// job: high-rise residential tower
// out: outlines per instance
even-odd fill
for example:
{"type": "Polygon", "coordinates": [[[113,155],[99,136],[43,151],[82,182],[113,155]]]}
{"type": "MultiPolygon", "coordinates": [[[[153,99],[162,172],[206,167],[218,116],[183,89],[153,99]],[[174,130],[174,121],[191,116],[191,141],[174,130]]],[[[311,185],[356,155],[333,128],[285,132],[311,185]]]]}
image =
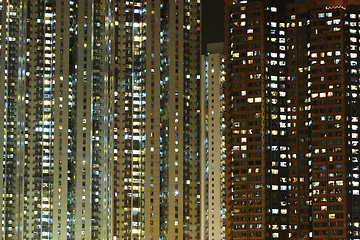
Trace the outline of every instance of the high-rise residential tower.
{"type": "Polygon", "coordinates": [[[0,141],[2,145],[0,152],[2,162],[1,167],[1,234],[3,239],[110,239],[112,235],[112,126],[111,104],[113,96],[110,75],[110,1],[52,1],[2,0],[0,4],[1,20],[0,109],[0,119],[2,126],[0,141]]]}
{"type": "Polygon", "coordinates": [[[0,0],[1,23],[0,34],[0,121],[3,127],[0,134],[1,174],[1,237],[6,239],[200,239],[200,203],[200,104],[200,0],[167,1],[79,0],[70,1],[62,0],[0,0]]]}
{"type": "Polygon", "coordinates": [[[359,114],[359,44],[360,5],[358,1],[274,1],[241,0],[237,1],[226,1],[226,65],[227,69],[226,82],[226,185],[226,228],[226,239],[359,239],[359,146],[358,142],[359,114]]]}
{"type": "Polygon", "coordinates": [[[115,114],[114,118],[115,126],[115,193],[114,236],[121,239],[199,239],[200,205],[200,163],[199,159],[200,145],[200,89],[200,1],[147,1],[139,0],[137,1],[116,1],[114,17],[115,29],[115,114]]]}
{"type": "Polygon", "coordinates": [[[202,56],[201,61],[202,65],[201,78],[201,134],[201,153],[200,151],[201,160],[201,240],[209,239],[212,240],[220,240],[225,238],[225,227],[224,223],[225,213],[225,200],[224,196],[225,188],[225,122],[225,106],[224,89],[225,77],[224,54],[224,43],[218,43],[208,44],[206,49],[207,54],[202,56]]]}

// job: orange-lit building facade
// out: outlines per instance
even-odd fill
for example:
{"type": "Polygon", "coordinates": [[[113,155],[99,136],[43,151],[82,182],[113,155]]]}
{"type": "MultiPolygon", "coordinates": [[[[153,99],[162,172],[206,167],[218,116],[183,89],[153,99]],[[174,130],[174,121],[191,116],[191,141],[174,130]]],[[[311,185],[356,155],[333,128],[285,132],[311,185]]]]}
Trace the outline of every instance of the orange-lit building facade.
{"type": "Polygon", "coordinates": [[[226,157],[226,239],[359,239],[359,154],[358,133],[360,108],[359,102],[360,1],[227,1],[225,10],[226,86],[226,157]]]}

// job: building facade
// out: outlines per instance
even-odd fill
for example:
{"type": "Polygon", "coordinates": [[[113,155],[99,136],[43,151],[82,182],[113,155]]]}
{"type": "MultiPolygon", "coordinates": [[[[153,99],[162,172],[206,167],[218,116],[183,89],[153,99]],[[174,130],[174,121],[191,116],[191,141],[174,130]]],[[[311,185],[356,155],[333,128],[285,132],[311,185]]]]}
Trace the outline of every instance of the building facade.
{"type": "Polygon", "coordinates": [[[225,199],[224,197],[225,187],[225,102],[224,91],[225,77],[224,54],[224,43],[207,44],[207,54],[202,56],[201,87],[202,85],[201,98],[201,140],[202,144],[200,153],[201,159],[201,240],[209,239],[214,240],[225,239],[225,227],[224,223],[225,217],[225,199]]]}
{"type": "Polygon", "coordinates": [[[109,1],[94,1],[92,4],[86,1],[61,1],[1,1],[1,84],[0,117],[3,127],[1,138],[1,186],[2,239],[110,239],[112,232],[111,228],[112,218],[112,120],[110,103],[113,95],[110,78],[109,56],[110,42],[109,1]],[[95,6],[98,11],[92,11],[95,6]]]}
{"type": "Polygon", "coordinates": [[[359,1],[254,1],[226,1],[226,76],[226,199],[226,239],[233,239],[341,239],[359,239],[359,233],[359,200],[358,125],[359,109],[358,105],[359,73],[358,60],[359,38],[359,1]]]}
{"type": "Polygon", "coordinates": [[[0,135],[2,164],[1,169],[1,235],[4,239],[200,239],[200,159],[200,104],[200,1],[148,1],[80,0],[76,1],[54,0],[35,1],[25,0],[0,0],[1,23],[0,36],[1,49],[0,86],[0,120],[3,125],[3,131],[0,135]]]}
{"type": "Polygon", "coordinates": [[[114,236],[119,239],[199,239],[200,231],[199,225],[200,219],[200,156],[200,114],[199,109],[200,87],[200,1],[142,1],[116,1],[114,17],[115,29],[115,110],[115,186],[114,236]]]}

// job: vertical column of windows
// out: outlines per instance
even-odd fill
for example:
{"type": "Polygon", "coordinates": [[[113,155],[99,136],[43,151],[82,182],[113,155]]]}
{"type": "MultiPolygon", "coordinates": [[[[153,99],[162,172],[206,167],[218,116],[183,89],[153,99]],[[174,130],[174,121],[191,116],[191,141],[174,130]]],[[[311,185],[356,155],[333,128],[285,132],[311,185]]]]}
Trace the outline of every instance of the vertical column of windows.
{"type": "MultiPolygon", "coordinates": [[[[102,130],[102,119],[105,115],[104,109],[101,109],[105,90],[103,81],[105,72],[102,74],[103,67],[104,51],[103,40],[105,32],[104,17],[106,11],[104,2],[94,1],[94,5],[92,11],[93,24],[92,27],[92,55],[93,53],[92,60],[93,60],[92,67],[92,81],[91,85],[92,93],[91,99],[92,121],[88,126],[83,122],[86,126],[92,129],[92,141],[91,146],[92,150],[91,175],[92,180],[91,189],[91,199],[93,203],[91,207],[92,231],[92,238],[97,239],[103,235],[101,231],[104,226],[103,217],[100,210],[102,207],[102,197],[106,190],[101,177],[104,173],[101,169],[105,163],[104,156],[102,150],[105,139],[102,130]]],[[[83,148],[84,154],[87,152],[83,148]]]]}
{"type": "Polygon", "coordinates": [[[360,37],[360,10],[359,6],[349,6],[345,19],[345,30],[344,35],[348,37],[344,38],[345,44],[345,67],[347,69],[346,84],[347,82],[346,91],[346,109],[347,141],[350,147],[349,156],[346,161],[349,163],[347,168],[349,192],[348,209],[350,225],[350,229],[348,229],[348,234],[354,238],[358,238],[360,234],[359,229],[359,210],[358,206],[360,200],[359,171],[359,116],[360,112],[358,98],[359,100],[359,75],[360,73],[358,67],[360,63],[358,59],[360,54],[359,49],[360,45],[359,41],[360,37]]]}
{"type": "Polygon", "coordinates": [[[265,124],[265,165],[267,173],[266,182],[266,206],[268,214],[267,219],[269,226],[267,236],[275,239],[279,238],[288,237],[288,223],[287,219],[288,209],[287,194],[288,196],[288,156],[287,127],[287,111],[286,70],[287,65],[286,60],[286,30],[285,17],[281,2],[278,4],[269,4],[265,12],[266,20],[266,38],[271,44],[265,46],[265,70],[266,74],[265,79],[265,110],[264,114],[265,124]]]}
{"type": "Polygon", "coordinates": [[[209,221],[208,215],[209,215],[208,211],[209,207],[209,202],[208,189],[210,184],[208,170],[209,172],[209,155],[208,151],[209,147],[209,142],[208,119],[208,101],[209,95],[208,91],[209,85],[208,83],[209,79],[208,73],[209,73],[209,55],[201,55],[201,85],[202,89],[200,98],[201,104],[201,130],[202,128],[201,137],[201,141],[205,146],[201,146],[201,150],[200,154],[201,156],[201,167],[200,165],[201,173],[201,196],[203,196],[201,199],[201,220],[200,239],[207,239],[209,236],[209,223],[211,219],[209,221]]]}
{"type": "MultiPolygon", "coordinates": [[[[140,233],[135,229],[139,226],[135,223],[133,225],[134,214],[138,215],[138,211],[133,212],[132,210],[134,201],[136,204],[139,196],[135,191],[139,190],[137,186],[133,187],[133,164],[133,160],[138,163],[139,159],[137,156],[133,156],[133,138],[134,134],[133,127],[136,128],[140,125],[132,122],[137,120],[133,118],[134,111],[133,106],[133,75],[139,76],[138,75],[139,66],[134,65],[134,42],[135,38],[134,31],[134,24],[138,30],[139,23],[135,21],[135,14],[139,14],[138,1],[128,1],[125,3],[119,3],[115,10],[117,12],[118,20],[117,25],[125,27],[125,32],[123,36],[121,31],[118,32],[119,38],[118,42],[122,41],[126,48],[123,49],[118,45],[118,57],[117,61],[124,66],[125,75],[124,79],[118,79],[118,95],[120,99],[117,105],[119,110],[120,118],[123,118],[124,126],[119,125],[117,129],[119,136],[124,138],[124,149],[119,148],[120,154],[123,154],[123,162],[120,157],[117,164],[119,171],[125,170],[122,176],[123,182],[119,187],[119,198],[123,198],[120,204],[123,204],[124,218],[120,220],[124,222],[123,234],[122,238],[132,238],[132,234],[138,235],[140,233]],[[123,94],[123,99],[121,99],[121,94],[123,94]],[[135,227],[134,232],[131,230],[135,227]],[[120,107],[122,103],[124,107],[120,107]],[[124,109],[124,113],[120,112],[124,109]]],[[[139,143],[139,134],[136,137],[136,143],[139,143]]],[[[138,34],[135,41],[140,42],[139,35],[138,34]]],[[[139,154],[139,151],[135,151],[135,154],[139,154]]],[[[137,179],[135,184],[139,183],[137,179]]],[[[140,131],[134,130],[138,133],[140,131]]],[[[139,169],[134,169],[136,171],[139,169]]]]}
{"type": "Polygon", "coordinates": [[[142,54],[144,50],[144,27],[143,20],[144,18],[143,11],[146,11],[145,5],[140,1],[134,1],[133,5],[132,20],[131,30],[133,35],[132,48],[132,63],[133,74],[131,80],[131,102],[132,122],[131,129],[132,135],[131,142],[132,148],[130,152],[131,154],[131,164],[132,170],[131,177],[132,181],[130,181],[131,186],[129,189],[132,193],[131,207],[132,217],[132,230],[133,236],[143,236],[144,232],[143,216],[144,214],[144,196],[143,192],[144,188],[144,181],[143,177],[145,154],[144,147],[145,149],[145,103],[146,105],[145,71],[143,72],[145,64],[142,54]]]}
{"type": "MultiPolygon", "coordinates": [[[[169,173],[168,168],[169,140],[169,109],[172,105],[169,105],[169,50],[167,43],[169,36],[169,29],[166,27],[169,23],[169,18],[167,10],[169,2],[165,1],[162,1],[160,7],[161,5],[161,27],[160,31],[161,57],[161,69],[162,69],[160,77],[160,127],[160,174],[161,181],[160,190],[160,202],[161,206],[160,211],[160,238],[168,238],[168,230],[169,226],[167,217],[169,213],[169,205],[168,207],[169,196],[168,189],[170,188],[168,178],[169,173]]],[[[175,94],[179,94],[179,92],[175,92],[175,94]]]]}
{"type": "Polygon", "coordinates": [[[55,55],[54,51],[55,47],[55,15],[54,2],[51,1],[44,4],[44,18],[43,47],[43,58],[44,63],[43,68],[43,94],[42,133],[42,176],[41,217],[42,227],[40,235],[44,236],[49,239],[53,236],[52,230],[53,216],[52,212],[53,206],[53,182],[52,180],[54,171],[53,167],[54,137],[54,85],[55,55]]]}
{"type": "MultiPolygon", "coordinates": [[[[92,37],[91,55],[91,70],[92,80],[90,85],[92,90],[90,99],[84,95],[83,99],[91,102],[91,117],[78,116],[78,122],[80,126],[85,126],[89,131],[88,133],[91,137],[89,146],[91,150],[89,173],[85,172],[81,173],[83,180],[89,174],[92,180],[90,188],[91,200],[91,239],[109,238],[112,233],[111,224],[112,218],[111,214],[112,208],[110,197],[112,194],[111,170],[112,166],[111,160],[112,153],[109,148],[112,144],[112,125],[110,113],[112,108],[110,103],[112,92],[112,86],[110,73],[110,66],[111,60],[109,54],[111,52],[110,35],[110,1],[95,0],[92,5],[92,13],[85,14],[84,17],[90,18],[89,14],[92,14],[92,34],[86,37],[92,37]]],[[[86,146],[84,146],[78,153],[87,154],[86,146]]],[[[83,75],[85,83],[85,79],[89,73],[84,71],[83,75]]],[[[88,45],[83,48],[79,48],[79,52],[82,50],[88,50],[88,45]]],[[[84,22],[84,33],[87,33],[87,26],[84,22]]],[[[78,59],[78,63],[82,64],[82,59],[78,59]]],[[[80,185],[77,190],[82,191],[80,185]]],[[[85,201],[86,195],[81,197],[85,201]]],[[[77,88],[81,93],[81,88],[77,88]]],[[[82,155],[77,155],[80,159],[82,155]]],[[[80,18],[79,22],[82,22],[80,18]]]]}
{"type": "Polygon", "coordinates": [[[206,223],[204,220],[201,224],[206,224],[206,239],[224,239],[223,224],[222,226],[223,219],[222,214],[224,214],[223,183],[224,146],[225,142],[223,117],[224,109],[223,94],[224,74],[223,70],[222,55],[213,53],[215,54],[208,54],[205,58],[206,63],[204,76],[205,80],[204,99],[205,103],[201,110],[205,116],[204,126],[201,127],[205,133],[205,137],[204,142],[206,143],[203,161],[204,161],[202,168],[206,169],[205,177],[206,185],[204,182],[205,191],[203,194],[206,207],[203,211],[206,211],[206,223]]]}
{"type": "Polygon", "coordinates": [[[67,31],[64,25],[64,34],[68,31],[69,39],[69,55],[68,64],[69,68],[68,83],[66,80],[68,76],[64,76],[64,88],[68,90],[68,100],[67,104],[68,110],[68,127],[67,132],[69,137],[67,143],[68,147],[67,168],[67,187],[68,185],[67,194],[67,223],[70,228],[67,232],[67,237],[71,239],[74,238],[75,222],[74,222],[76,211],[76,190],[76,186],[75,182],[77,173],[76,172],[76,166],[77,150],[78,148],[75,136],[80,132],[87,129],[83,127],[76,128],[77,124],[77,116],[78,116],[76,103],[78,99],[76,93],[77,93],[78,71],[77,63],[78,55],[78,7],[74,1],[69,1],[69,26],[67,31]]]}
{"type": "Polygon", "coordinates": [[[226,233],[225,229],[226,225],[225,226],[226,214],[226,203],[225,199],[226,193],[226,181],[225,177],[226,171],[225,173],[226,167],[226,119],[225,117],[226,109],[225,82],[225,75],[226,77],[225,68],[225,59],[223,54],[221,60],[221,65],[220,72],[221,70],[220,79],[220,91],[221,125],[221,218],[220,222],[221,226],[221,238],[225,240],[226,233]]]}
{"type": "MultiPolygon", "coordinates": [[[[35,189],[36,180],[34,181],[35,172],[37,172],[35,156],[35,152],[38,152],[35,146],[37,137],[35,131],[37,131],[36,126],[36,108],[37,94],[36,89],[38,84],[37,77],[37,71],[36,67],[38,59],[37,47],[38,37],[38,23],[37,17],[28,14],[33,11],[37,13],[37,5],[28,4],[27,8],[29,21],[27,23],[26,41],[27,49],[26,58],[27,64],[25,84],[26,85],[25,102],[25,112],[26,116],[25,125],[25,160],[26,166],[24,173],[25,179],[24,183],[28,189],[35,189]]],[[[34,196],[38,193],[34,191],[26,191],[24,198],[24,215],[28,218],[24,223],[24,233],[26,233],[25,237],[29,237],[29,232],[35,232],[39,230],[34,230],[34,226],[32,226],[35,217],[38,198],[34,196]]],[[[38,224],[35,225],[38,229],[38,224]]]]}
{"type": "Polygon", "coordinates": [[[176,92],[181,93],[182,91],[181,80],[183,76],[183,70],[179,63],[182,58],[182,49],[181,44],[183,41],[183,35],[181,31],[183,20],[183,11],[184,5],[176,0],[174,3],[170,3],[168,8],[169,26],[169,50],[170,48],[169,55],[170,64],[169,73],[169,106],[175,106],[175,108],[169,108],[169,148],[168,163],[169,173],[168,177],[169,185],[169,211],[168,222],[169,226],[168,230],[169,238],[178,239],[182,239],[182,229],[178,226],[182,226],[183,218],[182,220],[183,198],[184,194],[182,181],[183,177],[182,168],[183,170],[182,154],[183,142],[183,133],[180,119],[182,119],[182,115],[181,108],[182,100],[176,92]]]}
{"type": "MultiPolygon", "coordinates": [[[[200,23],[200,0],[196,1],[184,1],[183,12],[179,12],[183,18],[182,28],[183,38],[182,51],[180,47],[180,53],[179,58],[184,59],[183,64],[183,70],[179,69],[183,74],[182,78],[184,82],[182,83],[184,92],[183,103],[183,112],[182,123],[184,131],[183,140],[183,184],[183,191],[184,197],[183,208],[184,230],[184,238],[189,239],[200,239],[200,232],[197,228],[201,221],[200,214],[200,177],[199,172],[200,162],[199,158],[200,146],[200,129],[199,125],[200,119],[200,92],[201,88],[200,83],[200,23]]],[[[179,41],[181,44],[181,37],[179,41]]]]}
{"type": "Polygon", "coordinates": [[[55,55],[56,59],[55,64],[55,82],[53,85],[55,89],[54,96],[54,100],[55,104],[54,109],[54,137],[54,146],[59,146],[54,148],[53,156],[54,160],[53,191],[53,235],[54,239],[62,239],[62,237],[67,235],[67,183],[68,151],[68,101],[68,78],[69,74],[68,67],[68,57],[69,41],[64,41],[69,34],[69,4],[64,0],[57,1],[55,8],[56,12],[56,18],[57,26],[55,30],[55,55]]]}
{"type": "Polygon", "coordinates": [[[2,82],[2,100],[0,101],[2,114],[0,115],[2,119],[2,150],[1,176],[2,180],[1,200],[2,214],[2,237],[8,239],[16,239],[21,237],[22,231],[15,231],[22,225],[22,208],[17,205],[19,198],[23,204],[21,192],[23,187],[19,177],[22,173],[22,167],[24,166],[22,152],[22,133],[23,121],[22,117],[23,113],[17,113],[17,109],[23,109],[22,100],[23,102],[22,82],[23,66],[20,64],[23,59],[22,50],[17,41],[23,38],[22,34],[23,32],[21,28],[23,14],[21,10],[22,1],[2,1],[0,5],[1,7],[1,49],[2,63],[1,72],[2,82]]]}
{"type": "Polygon", "coordinates": [[[346,152],[344,147],[346,134],[345,115],[345,103],[343,93],[346,87],[342,80],[346,77],[342,70],[344,67],[344,58],[342,38],[344,22],[343,18],[344,14],[343,10],[329,11],[325,11],[325,9],[311,11],[310,38],[312,46],[310,54],[312,80],[311,89],[311,110],[312,126],[311,141],[312,151],[313,211],[313,237],[317,239],[323,236],[343,236],[346,234],[345,225],[346,217],[343,213],[346,192],[344,188],[346,177],[346,166],[345,164],[346,152]]]}
{"type": "Polygon", "coordinates": [[[160,54],[156,54],[160,52],[160,23],[155,20],[160,18],[160,1],[153,1],[146,4],[146,32],[144,36],[146,35],[145,49],[147,58],[146,61],[146,104],[146,116],[151,116],[146,119],[146,135],[147,139],[146,144],[145,181],[145,239],[158,239],[160,234],[159,230],[160,224],[160,201],[159,197],[160,193],[160,187],[158,183],[160,182],[160,125],[160,82],[156,80],[160,78],[160,54]]]}
{"type": "Polygon", "coordinates": [[[145,70],[146,64],[144,56],[145,43],[145,26],[144,20],[148,13],[144,1],[128,1],[123,3],[117,3],[115,9],[116,15],[115,26],[119,26],[119,31],[117,37],[117,55],[115,59],[119,64],[118,69],[124,71],[125,75],[121,76],[121,72],[117,70],[116,84],[115,108],[118,114],[116,118],[122,119],[123,123],[117,121],[115,133],[117,139],[115,152],[117,173],[120,179],[124,179],[122,183],[118,182],[117,187],[117,204],[123,205],[124,214],[119,220],[124,223],[122,233],[124,238],[143,237],[145,227],[144,220],[144,199],[145,195],[144,191],[145,151],[145,111],[146,97],[145,78],[149,72],[154,72],[154,68],[145,70]],[[124,33],[120,27],[125,27],[124,33]],[[121,159],[117,157],[121,155],[121,159]]]}
{"type": "Polygon", "coordinates": [[[288,179],[289,185],[289,238],[295,239],[309,237],[311,233],[311,229],[309,222],[311,219],[311,191],[310,187],[311,173],[310,168],[311,164],[310,143],[310,117],[309,113],[311,108],[309,99],[310,93],[308,81],[310,77],[308,66],[307,52],[310,47],[308,43],[308,22],[306,17],[300,17],[295,15],[296,12],[289,11],[287,24],[288,48],[287,55],[288,69],[287,84],[289,103],[287,107],[288,120],[289,156],[289,165],[288,163],[289,173],[288,179]]]}
{"type": "Polygon", "coordinates": [[[30,184],[31,190],[27,191],[30,206],[33,205],[29,210],[33,213],[32,217],[33,231],[32,236],[37,237],[52,238],[52,213],[53,187],[52,183],[53,167],[53,138],[54,116],[53,87],[54,67],[53,63],[54,35],[54,27],[53,2],[41,3],[32,5],[33,7],[29,4],[30,9],[36,12],[37,16],[31,19],[35,25],[30,26],[27,42],[30,42],[29,53],[29,78],[27,82],[28,86],[29,101],[27,107],[34,108],[32,121],[27,121],[26,124],[29,131],[29,155],[28,153],[29,164],[28,179],[30,184]]]}
{"type": "MultiPolygon", "coordinates": [[[[123,171],[124,162],[122,161],[123,157],[122,132],[122,128],[121,126],[124,114],[124,108],[122,104],[122,99],[125,95],[125,91],[123,86],[125,81],[123,76],[124,74],[120,74],[124,65],[125,67],[124,60],[125,50],[123,49],[125,44],[124,35],[125,35],[122,26],[125,25],[125,17],[122,13],[123,6],[126,4],[122,1],[114,1],[114,10],[113,14],[114,28],[113,41],[115,44],[112,50],[114,58],[113,57],[114,67],[113,71],[114,73],[114,196],[113,229],[114,233],[113,236],[120,239],[124,238],[123,236],[126,231],[124,228],[129,226],[124,224],[124,217],[122,217],[124,201],[123,199],[128,196],[125,194],[124,185],[125,185],[123,171]]],[[[127,217],[127,214],[123,215],[127,217]]]]}
{"type": "MultiPolygon", "coordinates": [[[[72,100],[76,102],[71,108],[74,124],[70,135],[76,147],[73,152],[72,168],[74,175],[72,178],[73,183],[71,184],[75,200],[72,204],[72,212],[74,221],[73,226],[73,238],[86,239],[93,237],[98,237],[102,230],[102,223],[95,217],[96,220],[91,221],[92,215],[92,207],[98,209],[98,213],[103,211],[97,206],[99,199],[95,199],[89,200],[94,196],[99,195],[99,191],[93,189],[99,189],[101,182],[95,180],[90,182],[87,180],[92,178],[92,168],[96,168],[100,165],[97,161],[99,157],[95,156],[97,164],[92,165],[91,157],[93,157],[91,143],[99,139],[92,138],[92,89],[92,64],[91,60],[92,50],[93,27],[98,22],[94,20],[95,23],[89,21],[93,17],[92,8],[92,4],[85,1],[72,4],[71,7],[73,8],[72,23],[70,26],[70,34],[74,41],[70,43],[72,58],[68,61],[73,61],[75,74],[72,89],[73,96],[72,100]],[[96,231],[95,232],[92,225],[96,225],[96,231]]],[[[102,8],[98,5],[98,11],[101,12],[102,8]]],[[[97,62],[102,59],[96,58],[97,62]]],[[[100,87],[102,83],[97,82],[100,87]]],[[[96,36],[97,40],[101,36],[96,36]]]]}
{"type": "MultiPolygon", "coordinates": [[[[6,181],[5,175],[3,174],[5,169],[4,167],[5,163],[4,159],[6,151],[6,122],[5,124],[6,115],[5,98],[6,100],[5,90],[7,82],[5,71],[0,67],[0,78],[3,79],[3,84],[0,88],[0,95],[3,96],[0,100],[0,120],[1,124],[0,129],[4,130],[0,135],[0,145],[1,143],[0,152],[1,159],[0,168],[0,183],[1,187],[0,192],[1,199],[0,197],[1,221],[0,225],[2,232],[0,237],[5,238],[4,230],[5,226],[5,209],[6,207],[4,203],[5,201],[4,195],[6,191],[5,185],[6,181]]],[[[6,19],[6,6],[4,0],[0,0],[0,25],[2,26],[0,30],[0,50],[1,66],[5,66],[5,49],[6,45],[4,43],[4,36],[6,36],[6,32],[7,26],[5,23],[6,19]]]]}

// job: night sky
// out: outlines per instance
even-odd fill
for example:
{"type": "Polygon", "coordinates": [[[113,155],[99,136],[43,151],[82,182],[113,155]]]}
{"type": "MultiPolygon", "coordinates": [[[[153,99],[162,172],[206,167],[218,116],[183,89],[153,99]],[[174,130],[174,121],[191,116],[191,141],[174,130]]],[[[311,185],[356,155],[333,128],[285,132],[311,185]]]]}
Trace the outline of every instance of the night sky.
{"type": "Polygon", "coordinates": [[[224,41],[224,0],[203,0],[202,3],[202,46],[203,50],[207,43],[222,42],[224,41]]]}

